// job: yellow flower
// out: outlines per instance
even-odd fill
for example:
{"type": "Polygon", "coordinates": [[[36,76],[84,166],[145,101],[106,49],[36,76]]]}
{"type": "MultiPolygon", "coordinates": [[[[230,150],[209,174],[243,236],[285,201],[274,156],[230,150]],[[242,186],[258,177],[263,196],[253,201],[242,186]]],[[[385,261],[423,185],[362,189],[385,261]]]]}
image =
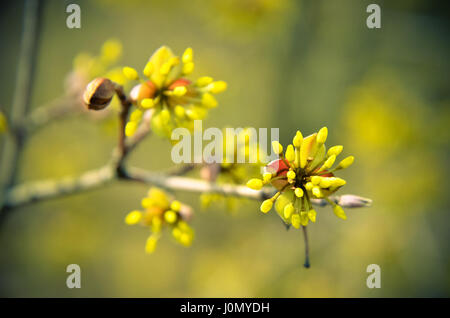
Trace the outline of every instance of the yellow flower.
{"type": "Polygon", "coordinates": [[[147,253],[152,253],[155,249],[163,228],[168,227],[172,228],[172,233],[176,240],[181,244],[187,246],[191,244],[193,237],[193,231],[185,221],[188,216],[186,212],[188,208],[178,201],[171,198],[167,193],[160,189],[153,187],[148,191],[148,196],[143,198],[141,204],[144,211],[134,210],[127,214],[125,218],[125,223],[129,225],[134,225],[139,223],[144,226],[148,227],[152,233],[147,240],[145,248],[147,253]],[[178,236],[174,234],[181,234],[178,236]]]}
{"type": "Polygon", "coordinates": [[[350,166],[354,160],[354,156],[349,156],[333,168],[336,158],[343,151],[343,145],[335,146],[326,151],[325,143],[328,135],[328,129],[324,127],[318,132],[304,138],[300,131],[296,132],[291,145],[286,148],[287,153],[283,154],[283,146],[275,140],[272,144],[274,151],[279,155],[279,159],[273,161],[265,167],[265,174],[270,173],[271,178],[264,182],[259,179],[252,179],[246,184],[251,188],[261,188],[263,184],[270,182],[278,191],[273,197],[262,202],[260,210],[265,213],[270,211],[274,202],[276,211],[286,224],[291,224],[296,228],[307,226],[309,221],[316,222],[316,212],[312,207],[311,199],[324,199],[333,207],[333,211],[339,218],[346,219],[346,215],[340,206],[328,198],[346,184],[345,180],[334,176],[335,171],[350,166]]]}
{"type": "MultiPolygon", "coordinates": [[[[131,90],[130,99],[136,107],[144,110],[150,108],[155,109],[151,121],[152,128],[158,135],[170,138],[173,128],[182,127],[193,130],[193,120],[202,119],[207,115],[209,109],[216,107],[219,103],[213,95],[223,92],[228,87],[225,81],[215,81],[210,77],[202,77],[193,82],[185,77],[194,70],[193,52],[191,48],[186,49],[181,58],[174,55],[170,48],[162,45],[150,58],[144,68],[143,73],[146,79],[140,79],[141,83],[137,85],[131,90]]],[[[130,67],[124,67],[123,72],[128,79],[139,80],[139,76],[136,70],[130,67]]],[[[135,121],[136,125],[140,124],[140,119],[135,121]]]]}

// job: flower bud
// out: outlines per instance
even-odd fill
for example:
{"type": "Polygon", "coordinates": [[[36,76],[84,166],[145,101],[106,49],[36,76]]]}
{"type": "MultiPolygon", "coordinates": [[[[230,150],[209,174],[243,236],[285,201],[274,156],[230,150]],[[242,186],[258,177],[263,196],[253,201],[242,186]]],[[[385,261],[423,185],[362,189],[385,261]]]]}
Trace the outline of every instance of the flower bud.
{"type": "Polygon", "coordinates": [[[294,211],[294,207],[292,203],[287,204],[284,208],[283,213],[285,218],[288,219],[290,218],[294,211]]]}
{"type": "Polygon", "coordinates": [[[226,90],[227,88],[227,83],[224,81],[218,81],[211,83],[208,87],[210,92],[214,94],[217,94],[222,92],[226,90]]]}
{"type": "Polygon", "coordinates": [[[312,209],[308,211],[308,217],[312,222],[316,222],[316,216],[317,212],[313,209],[312,209]]]}
{"type": "Polygon", "coordinates": [[[301,147],[303,141],[303,137],[300,131],[297,131],[295,137],[293,139],[293,143],[294,147],[298,148],[301,147]]]}
{"type": "Polygon", "coordinates": [[[124,67],[123,69],[123,73],[126,78],[130,80],[138,80],[139,78],[138,72],[133,68],[131,67],[124,67]]]}
{"type": "Polygon", "coordinates": [[[184,63],[188,63],[192,62],[193,58],[193,52],[192,48],[188,47],[184,52],[182,56],[182,62],[184,63]]]}
{"type": "Polygon", "coordinates": [[[142,216],[142,212],[137,210],[135,210],[131,212],[127,214],[127,215],[125,218],[125,223],[129,225],[133,225],[138,223],[141,220],[142,216]]]}
{"type": "Polygon", "coordinates": [[[287,175],[288,179],[295,179],[296,175],[294,171],[291,170],[287,172],[287,175]]]}
{"type": "Polygon", "coordinates": [[[176,212],[172,211],[173,210],[169,210],[164,213],[164,219],[167,223],[171,224],[175,222],[177,218],[177,216],[176,212]]]}
{"type": "Polygon", "coordinates": [[[286,159],[290,162],[293,162],[295,159],[295,153],[293,145],[288,145],[286,151],[285,155],[286,159]]]}
{"type": "Polygon", "coordinates": [[[153,253],[156,248],[158,240],[158,237],[154,235],[151,235],[147,240],[145,248],[146,253],[153,253]]]}
{"type": "Polygon", "coordinates": [[[312,188],[312,193],[315,197],[319,198],[323,197],[322,191],[321,191],[319,187],[316,186],[312,188]]]}
{"type": "Polygon", "coordinates": [[[332,154],[325,162],[322,167],[321,170],[323,170],[330,169],[334,163],[336,159],[336,155],[334,154],[332,154]]]}
{"type": "Polygon", "coordinates": [[[253,178],[247,182],[247,187],[248,187],[254,190],[260,190],[262,188],[263,184],[262,180],[255,178],[253,178]]]}
{"type": "Polygon", "coordinates": [[[300,227],[301,219],[299,214],[297,213],[295,214],[293,214],[291,218],[291,222],[293,227],[297,229],[301,228],[300,227]]]}
{"type": "Polygon", "coordinates": [[[303,197],[304,193],[302,189],[300,188],[296,188],[294,191],[296,197],[299,197],[297,198],[303,197]]]}
{"type": "Polygon", "coordinates": [[[348,156],[339,163],[339,167],[344,169],[345,168],[346,168],[353,164],[354,160],[354,156],[348,156]]]}
{"type": "Polygon", "coordinates": [[[181,207],[181,203],[179,201],[175,200],[171,202],[170,208],[174,211],[179,211],[181,207]]]}
{"type": "Polygon", "coordinates": [[[279,155],[283,152],[283,146],[277,141],[272,141],[272,147],[275,153],[279,155]]]}
{"type": "Polygon", "coordinates": [[[272,176],[272,173],[267,172],[263,174],[263,182],[266,183],[270,182],[272,178],[273,174],[272,176]]]}
{"type": "Polygon", "coordinates": [[[315,185],[319,185],[321,181],[322,178],[319,176],[312,176],[311,179],[312,184],[315,185]]]}
{"type": "Polygon", "coordinates": [[[347,218],[347,217],[344,211],[341,206],[337,205],[334,205],[333,207],[333,211],[336,216],[344,220],[348,219],[347,218]]]}
{"type": "Polygon", "coordinates": [[[343,146],[341,145],[336,145],[338,146],[334,146],[329,149],[327,153],[328,156],[334,155],[337,156],[342,152],[343,148],[343,146]]]}
{"type": "Polygon", "coordinates": [[[268,213],[271,209],[273,205],[273,201],[270,199],[266,199],[268,200],[263,201],[260,207],[261,212],[266,213],[268,213]]]}
{"type": "Polygon", "coordinates": [[[328,132],[328,131],[327,127],[324,127],[320,129],[317,135],[317,142],[320,144],[324,144],[327,138],[328,132]]]}
{"type": "Polygon", "coordinates": [[[309,220],[308,213],[306,211],[302,211],[300,214],[301,225],[306,226],[308,225],[309,220]]]}
{"type": "Polygon", "coordinates": [[[112,99],[115,93],[116,86],[113,82],[106,78],[96,78],[88,84],[84,93],[83,98],[84,103],[87,105],[88,109],[95,110],[99,110],[103,109],[108,106],[112,99]]]}

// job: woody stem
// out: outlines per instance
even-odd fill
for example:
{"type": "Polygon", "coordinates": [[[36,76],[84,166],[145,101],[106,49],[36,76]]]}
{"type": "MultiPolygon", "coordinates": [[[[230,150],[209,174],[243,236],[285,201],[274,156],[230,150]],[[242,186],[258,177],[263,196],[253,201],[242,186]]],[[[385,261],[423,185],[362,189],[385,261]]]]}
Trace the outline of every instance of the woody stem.
{"type": "Polygon", "coordinates": [[[305,268],[309,268],[310,267],[309,254],[309,244],[307,231],[307,227],[302,225],[303,237],[304,237],[305,253],[305,261],[304,266],[305,268]]]}

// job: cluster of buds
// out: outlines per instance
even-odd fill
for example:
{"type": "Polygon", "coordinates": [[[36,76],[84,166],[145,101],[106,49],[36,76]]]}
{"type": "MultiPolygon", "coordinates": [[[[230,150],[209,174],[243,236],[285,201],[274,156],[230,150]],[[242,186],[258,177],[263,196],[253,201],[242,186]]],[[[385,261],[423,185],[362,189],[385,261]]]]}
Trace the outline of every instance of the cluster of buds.
{"type": "Polygon", "coordinates": [[[312,208],[311,199],[324,199],[331,205],[336,216],[345,220],[347,216],[341,206],[328,197],[344,185],[346,181],[333,175],[335,171],[349,167],[354,161],[354,156],[348,156],[333,167],[337,156],[343,151],[343,146],[339,145],[326,150],[325,144],[328,133],[327,127],[323,127],[319,132],[304,138],[299,130],[294,137],[292,144],[288,145],[284,153],[283,147],[278,141],[274,141],[272,145],[274,152],[278,154],[279,158],[271,162],[265,167],[262,179],[255,178],[248,181],[247,186],[252,189],[257,190],[270,183],[278,190],[274,196],[262,202],[260,210],[265,213],[269,212],[275,203],[275,209],[285,223],[297,228],[308,225],[309,221],[316,222],[316,211],[312,208]]]}
{"type": "Polygon", "coordinates": [[[125,223],[129,225],[140,224],[149,228],[151,233],[147,240],[145,249],[147,253],[151,253],[155,250],[157,243],[161,236],[161,231],[164,226],[171,228],[172,235],[176,241],[185,246],[190,246],[194,237],[194,231],[187,223],[190,219],[192,215],[192,211],[190,207],[175,200],[163,191],[154,187],[149,190],[147,197],[143,198],[141,204],[144,210],[134,210],[128,213],[125,218],[125,223]]]}
{"type": "Polygon", "coordinates": [[[173,54],[170,48],[162,45],[151,57],[145,66],[143,72],[146,78],[141,80],[135,68],[127,67],[123,68],[123,73],[127,79],[141,81],[130,91],[130,100],[137,108],[130,114],[130,119],[126,126],[126,135],[131,136],[135,133],[145,111],[151,109],[155,110],[151,120],[152,129],[158,134],[170,138],[172,130],[177,127],[183,127],[193,130],[193,121],[205,118],[209,109],[214,108],[219,104],[213,95],[224,91],[228,85],[223,81],[215,81],[209,76],[200,77],[197,81],[193,82],[185,77],[194,70],[193,53],[192,48],[187,48],[181,58],[173,54]]]}

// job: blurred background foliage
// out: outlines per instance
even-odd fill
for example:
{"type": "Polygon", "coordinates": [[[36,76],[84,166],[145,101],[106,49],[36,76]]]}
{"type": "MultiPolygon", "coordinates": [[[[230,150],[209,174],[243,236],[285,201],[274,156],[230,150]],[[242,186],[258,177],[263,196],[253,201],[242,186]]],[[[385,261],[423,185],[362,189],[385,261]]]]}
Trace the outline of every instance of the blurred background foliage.
{"type": "MultiPolygon", "coordinates": [[[[0,292],[1,296],[126,297],[342,297],[450,296],[448,153],[450,116],[449,75],[449,4],[426,1],[375,1],[382,7],[382,29],[371,30],[366,27],[366,7],[371,1],[352,0],[334,1],[255,0],[209,1],[138,1],[99,0],[77,2],[81,7],[82,29],[68,29],[65,24],[68,1],[47,1],[32,104],[34,108],[63,93],[65,75],[71,70],[75,56],[82,51],[97,54],[103,42],[110,38],[119,39],[123,45],[122,64],[142,69],[150,54],[164,43],[180,55],[187,46],[194,47],[196,64],[195,76],[210,74],[229,83],[229,89],[219,99],[220,106],[211,112],[205,124],[211,127],[280,127],[281,142],[286,144],[298,128],[306,135],[325,125],[330,129],[329,144],[344,144],[344,154],[355,154],[356,163],[342,174],[349,182],[343,191],[373,198],[373,207],[348,211],[348,221],[338,220],[329,209],[318,209],[318,222],[309,226],[312,268],[303,269],[303,244],[300,232],[285,230],[275,213],[261,215],[256,202],[243,202],[233,214],[218,204],[202,210],[198,195],[177,194],[180,200],[191,203],[197,212],[193,221],[197,236],[191,249],[180,247],[166,234],[153,256],[143,253],[147,229],[125,226],[123,219],[127,212],[137,207],[148,188],[140,184],[114,183],[102,189],[27,206],[12,213],[0,232],[0,292]],[[72,291],[66,287],[66,265],[78,263],[82,270],[82,289],[72,291]],[[374,262],[382,268],[382,289],[366,288],[366,267],[374,262]]],[[[116,122],[90,120],[83,115],[53,123],[29,139],[20,166],[20,181],[77,174],[101,165],[108,159],[115,144],[116,122]]],[[[5,2],[0,11],[1,60],[0,105],[7,112],[11,101],[21,33],[22,2],[5,2]]],[[[170,143],[155,136],[143,142],[130,159],[132,164],[155,170],[171,168],[170,143]]]]}

